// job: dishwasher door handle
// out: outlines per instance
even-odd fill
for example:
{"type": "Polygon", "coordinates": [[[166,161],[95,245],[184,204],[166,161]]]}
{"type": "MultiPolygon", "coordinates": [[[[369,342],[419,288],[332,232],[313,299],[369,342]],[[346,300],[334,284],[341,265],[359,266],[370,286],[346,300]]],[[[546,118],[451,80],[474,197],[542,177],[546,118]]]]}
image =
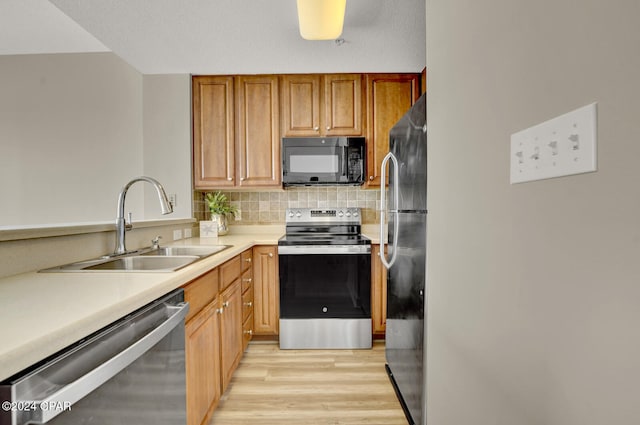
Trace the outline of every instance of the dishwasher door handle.
{"type": "Polygon", "coordinates": [[[36,424],[45,424],[65,410],[58,409],[41,409],[42,403],[46,406],[65,405],[69,406],[74,404],[109,380],[143,355],[166,336],[184,320],[189,309],[189,304],[185,302],[174,306],[165,304],[164,307],[172,313],[167,319],[142,338],[126,348],[119,353],[76,380],[65,386],[50,396],[40,400],[28,401],[38,407],[32,411],[29,419],[23,423],[36,424]]]}

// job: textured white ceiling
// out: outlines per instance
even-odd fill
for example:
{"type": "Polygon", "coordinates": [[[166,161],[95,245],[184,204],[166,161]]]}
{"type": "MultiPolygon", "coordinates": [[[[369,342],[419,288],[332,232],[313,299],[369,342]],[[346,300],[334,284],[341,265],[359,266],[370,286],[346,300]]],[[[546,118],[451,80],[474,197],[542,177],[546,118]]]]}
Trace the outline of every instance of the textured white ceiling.
{"type": "Polygon", "coordinates": [[[0,0],[0,55],[54,53],[85,52],[109,51],[109,49],[47,0],[0,0]]]}
{"type": "MultiPolygon", "coordinates": [[[[84,51],[72,45],[86,45],[86,51],[111,50],[144,74],[192,73],[198,74],[250,73],[353,72],[418,72],[425,66],[425,0],[348,0],[343,35],[346,42],[338,47],[333,41],[305,41],[298,34],[296,0],[51,0],[63,13],[59,13],[45,0],[1,0],[0,16],[7,2],[24,13],[9,28],[22,36],[0,33],[0,53],[38,53],[33,47],[26,51],[27,41],[19,43],[12,51],[13,40],[22,39],[44,46],[41,52],[75,51],[84,51]],[[43,41],[30,27],[46,28],[34,22],[42,13],[63,23],[48,30],[53,34],[43,41]],[[68,50],[50,45],[47,40],[57,38],[70,45],[68,50]],[[65,38],[58,35],[64,31],[74,33],[75,37],[65,38]],[[30,14],[31,9],[38,9],[38,13],[30,14]]],[[[4,27],[4,17],[0,17],[0,27],[4,27]]]]}

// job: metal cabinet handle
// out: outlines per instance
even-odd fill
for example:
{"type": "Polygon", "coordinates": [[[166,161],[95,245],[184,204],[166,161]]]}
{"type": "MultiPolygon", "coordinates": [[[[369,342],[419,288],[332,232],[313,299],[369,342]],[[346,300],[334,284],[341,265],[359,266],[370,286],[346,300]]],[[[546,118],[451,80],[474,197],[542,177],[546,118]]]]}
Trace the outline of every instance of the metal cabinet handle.
{"type": "Polygon", "coordinates": [[[227,179],[228,181],[232,181],[233,179],[233,177],[228,177],[227,179]]]}
{"type": "Polygon", "coordinates": [[[327,126],[326,129],[328,131],[332,128],[329,126],[327,126]]]}
{"type": "Polygon", "coordinates": [[[243,332],[244,334],[251,335],[253,334],[253,331],[251,330],[247,330],[243,332]]]}
{"type": "Polygon", "coordinates": [[[245,282],[249,282],[248,283],[252,282],[252,278],[243,278],[244,283],[245,282]]]}
{"type": "Polygon", "coordinates": [[[372,181],[373,181],[374,177],[375,176],[369,176],[369,180],[372,181]]]}
{"type": "Polygon", "coordinates": [[[223,314],[224,309],[222,308],[218,308],[215,310],[216,314],[223,314]]]}
{"type": "Polygon", "coordinates": [[[222,304],[223,308],[225,308],[229,307],[229,301],[224,301],[222,304]]]}
{"type": "Polygon", "coordinates": [[[249,258],[245,259],[246,262],[251,263],[252,262],[252,258],[249,258]]]}
{"type": "Polygon", "coordinates": [[[245,179],[246,178],[242,177],[241,176],[240,181],[245,181],[245,179]]]}
{"type": "Polygon", "coordinates": [[[317,126],[313,128],[314,131],[318,131],[319,129],[319,127],[317,126]]]}
{"type": "Polygon", "coordinates": [[[244,303],[245,306],[250,307],[253,305],[251,301],[244,303]]]}
{"type": "Polygon", "coordinates": [[[272,253],[268,253],[268,256],[271,258],[275,257],[274,256],[274,254],[272,253]]]}

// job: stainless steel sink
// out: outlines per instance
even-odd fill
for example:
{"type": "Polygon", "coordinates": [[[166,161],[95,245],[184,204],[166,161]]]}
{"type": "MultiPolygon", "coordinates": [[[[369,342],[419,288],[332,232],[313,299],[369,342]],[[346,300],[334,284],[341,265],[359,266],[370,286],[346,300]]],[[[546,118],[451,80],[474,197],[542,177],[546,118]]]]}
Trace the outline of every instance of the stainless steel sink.
{"type": "Polygon", "coordinates": [[[147,248],[125,255],[113,257],[105,257],[73,263],[42,270],[39,272],[171,272],[220,252],[232,246],[230,245],[213,245],[209,246],[174,246],[155,248],[147,248]]]}
{"type": "Polygon", "coordinates": [[[109,261],[90,266],[83,269],[88,271],[109,270],[115,271],[119,270],[124,271],[173,271],[192,263],[201,258],[196,256],[132,256],[128,257],[124,257],[109,261]]]}

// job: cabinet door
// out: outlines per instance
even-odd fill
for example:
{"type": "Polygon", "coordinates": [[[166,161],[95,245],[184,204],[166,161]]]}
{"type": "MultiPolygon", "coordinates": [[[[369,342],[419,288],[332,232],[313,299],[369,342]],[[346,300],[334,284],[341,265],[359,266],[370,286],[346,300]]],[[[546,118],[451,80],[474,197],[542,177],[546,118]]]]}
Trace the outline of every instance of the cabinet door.
{"type": "Polygon", "coordinates": [[[236,99],[237,111],[236,115],[237,133],[237,173],[238,179],[237,186],[244,187],[263,187],[268,186],[279,187],[281,183],[279,109],[278,76],[243,76],[236,79],[236,99]]]}
{"type": "Polygon", "coordinates": [[[387,289],[386,285],[387,279],[387,271],[382,264],[379,258],[380,248],[379,244],[372,245],[371,272],[372,282],[371,295],[372,331],[377,336],[384,336],[386,329],[387,289]]]}
{"type": "Polygon", "coordinates": [[[362,74],[329,74],[324,76],[324,134],[329,135],[347,136],[352,135],[363,135],[363,123],[362,111],[363,107],[362,84],[362,74]]]}
{"type": "Polygon", "coordinates": [[[282,134],[284,137],[317,136],[321,136],[320,117],[320,89],[321,75],[285,75],[281,77],[281,99],[280,99],[282,110],[282,134]]]}
{"type": "Polygon", "coordinates": [[[219,316],[216,312],[218,300],[212,302],[186,323],[185,330],[187,405],[187,425],[200,425],[212,411],[213,408],[220,398],[220,386],[219,381],[220,371],[219,316]]]}
{"type": "Polygon", "coordinates": [[[233,77],[202,77],[193,77],[192,84],[193,120],[193,156],[194,184],[195,188],[210,188],[234,186],[235,170],[234,98],[233,77]]]}
{"type": "Polygon", "coordinates": [[[243,339],[242,302],[240,279],[238,279],[220,294],[220,309],[221,307],[220,322],[221,358],[222,386],[222,393],[224,393],[239,362],[242,354],[243,339]]]}
{"type": "Polygon", "coordinates": [[[367,124],[367,160],[368,186],[380,186],[380,167],[383,159],[389,150],[389,131],[402,116],[406,113],[419,97],[419,88],[420,74],[367,74],[366,79],[368,105],[367,124]]]}
{"type": "Polygon", "coordinates": [[[279,301],[278,268],[277,246],[258,246],[253,248],[253,259],[254,267],[253,271],[254,307],[254,335],[278,335],[279,329],[279,301]]]}

